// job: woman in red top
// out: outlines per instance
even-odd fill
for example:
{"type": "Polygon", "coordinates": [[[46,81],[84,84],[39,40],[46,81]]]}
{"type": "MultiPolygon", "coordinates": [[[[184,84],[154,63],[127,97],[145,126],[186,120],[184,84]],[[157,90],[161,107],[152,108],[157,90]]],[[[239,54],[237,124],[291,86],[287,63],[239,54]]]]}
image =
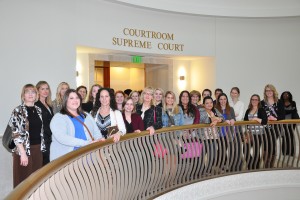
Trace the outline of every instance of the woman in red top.
{"type": "Polygon", "coordinates": [[[135,112],[135,103],[134,103],[132,98],[130,97],[129,97],[124,100],[124,106],[122,115],[125,123],[127,133],[131,133],[136,132],[140,133],[140,132],[145,130],[144,127],[144,123],[140,115],[136,113],[135,112]]]}

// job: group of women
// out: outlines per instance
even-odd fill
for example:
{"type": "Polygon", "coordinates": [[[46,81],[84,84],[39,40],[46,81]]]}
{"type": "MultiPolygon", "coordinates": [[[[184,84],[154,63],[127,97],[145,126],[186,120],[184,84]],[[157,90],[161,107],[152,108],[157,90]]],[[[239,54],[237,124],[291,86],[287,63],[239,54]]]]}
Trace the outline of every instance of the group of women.
{"type": "MultiPolygon", "coordinates": [[[[207,88],[202,93],[203,99],[201,103],[201,94],[197,91],[181,91],[177,104],[175,92],[169,91],[165,92],[160,88],[154,89],[148,86],[141,92],[133,91],[127,96],[123,91],[115,91],[110,88],[103,88],[97,84],[93,85],[88,93],[86,86],[81,86],[74,90],[65,82],[60,83],[57,88],[56,99],[51,102],[51,92],[49,84],[45,81],[39,81],[36,86],[28,84],[23,87],[21,94],[22,104],[14,109],[9,122],[13,135],[14,142],[16,146],[13,150],[13,156],[14,188],[33,172],[49,162],[67,153],[94,142],[100,142],[108,138],[112,138],[114,142],[118,142],[121,136],[127,133],[140,132],[146,130],[152,135],[158,129],[165,127],[204,123],[208,124],[212,127],[221,122],[225,122],[232,126],[238,120],[254,120],[264,125],[269,121],[299,118],[297,111],[296,104],[292,99],[291,93],[285,92],[278,99],[278,94],[274,86],[270,84],[264,88],[264,98],[261,102],[259,95],[252,95],[245,116],[244,114],[244,103],[239,100],[240,90],[236,87],[232,88],[230,93],[231,101],[221,89],[216,90],[215,94],[216,98],[215,103],[212,97],[212,92],[207,88]]],[[[264,149],[267,153],[266,161],[272,166],[275,153],[273,149],[264,149]]],[[[271,133],[273,139],[264,142],[270,147],[278,135],[277,133],[271,133]]],[[[206,148],[211,148],[212,144],[208,143],[206,148]]],[[[258,158],[260,154],[252,156],[258,158]]],[[[227,133],[225,128],[222,132],[227,133]]],[[[225,133],[220,136],[226,137],[225,133]]],[[[209,160],[213,160],[212,156],[209,160]]]]}

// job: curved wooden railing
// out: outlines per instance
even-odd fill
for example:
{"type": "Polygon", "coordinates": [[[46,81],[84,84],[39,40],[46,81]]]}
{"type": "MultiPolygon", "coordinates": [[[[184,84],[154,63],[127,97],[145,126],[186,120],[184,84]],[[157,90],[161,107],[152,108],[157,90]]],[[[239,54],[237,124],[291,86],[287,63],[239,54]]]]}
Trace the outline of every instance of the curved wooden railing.
{"type": "Polygon", "coordinates": [[[261,170],[286,169],[299,169],[300,165],[299,160],[300,151],[299,147],[300,139],[298,126],[300,120],[284,120],[277,122],[272,122],[263,128],[254,122],[236,122],[235,126],[230,127],[223,123],[217,125],[214,129],[204,124],[165,128],[158,130],[156,134],[151,136],[146,132],[124,135],[118,143],[113,143],[111,139],[101,143],[95,143],[79,149],[55,160],[33,174],[19,185],[19,186],[5,198],[10,200],[23,199],[150,199],[167,192],[191,183],[225,175],[261,170]],[[246,140],[249,133],[249,129],[253,135],[253,140],[246,140]],[[284,149],[281,147],[285,143],[284,149]]]}

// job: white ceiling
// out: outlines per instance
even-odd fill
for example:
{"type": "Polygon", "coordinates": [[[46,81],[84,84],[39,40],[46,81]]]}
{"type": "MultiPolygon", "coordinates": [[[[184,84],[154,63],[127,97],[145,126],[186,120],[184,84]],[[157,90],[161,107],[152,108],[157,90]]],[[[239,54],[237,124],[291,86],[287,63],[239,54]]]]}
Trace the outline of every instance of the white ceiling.
{"type": "Polygon", "coordinates": [[[189,14],[198,15],[219,16],[230,17],[283,17],[300,16],[300,0],[233,0],[107,0],[107,1],[121,4],[125,4],[129,6],[140,7],[148,9],[160,10],[166,12],[172,12],[189,14]]]}

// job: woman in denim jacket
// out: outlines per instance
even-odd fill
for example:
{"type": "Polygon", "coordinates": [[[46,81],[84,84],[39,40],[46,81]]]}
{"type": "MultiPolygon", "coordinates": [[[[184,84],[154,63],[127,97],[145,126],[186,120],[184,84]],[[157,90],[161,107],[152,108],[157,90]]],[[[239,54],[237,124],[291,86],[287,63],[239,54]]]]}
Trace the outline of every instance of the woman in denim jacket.
{"type": "Polygon", "coordinates": [[[183,124],[183,112],[181,108],[176,103],[176,98],[175,94],[171,91],[167,91],[165,95],[165,100],[163,103],[163,108],[162,117],[163,127],[178,126],[184,125],[183,124]]]}

